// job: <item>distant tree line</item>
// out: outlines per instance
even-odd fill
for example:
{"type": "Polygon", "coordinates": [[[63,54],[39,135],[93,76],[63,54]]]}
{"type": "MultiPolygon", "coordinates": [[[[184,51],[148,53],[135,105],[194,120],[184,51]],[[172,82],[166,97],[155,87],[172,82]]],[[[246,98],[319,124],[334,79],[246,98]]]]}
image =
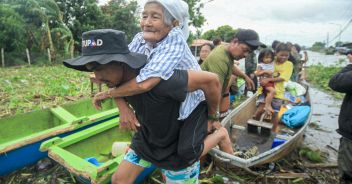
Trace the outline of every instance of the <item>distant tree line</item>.
{"type": "Polygon", "coordinates": [[[213,40],[217,38],[220,38],[222,41],[229,42],[233,39],[234,35],[234,34],[238,32],[238,29],[235,29],[228,25],[223,25],[225,26],[221,26],[214,30],[213,29],[205,32],[205,33],[201,35],[201,38],[209,40],[213,40]]]}

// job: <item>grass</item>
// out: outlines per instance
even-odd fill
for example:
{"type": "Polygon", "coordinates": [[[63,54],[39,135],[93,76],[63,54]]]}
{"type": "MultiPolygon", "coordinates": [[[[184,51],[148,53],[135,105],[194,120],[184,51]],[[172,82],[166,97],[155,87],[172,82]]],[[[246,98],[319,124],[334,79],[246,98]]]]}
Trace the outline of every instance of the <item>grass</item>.
{"type": "Polygon", "coordinates": [[[82,98],[86,98],[90,96],[90,84],[88,76],[88,73],[76,71],[65,67],[61,65],[56,65],[52,66],[26,66],[6,68],[0,68],[0,118],[11,115],[45,108],[63,104],[68,101],[82,98]]]}
{"type": "Polygon", "coordinates": [[[341,67],[324,67],[324,66],[320,64],[318,65],[309,66],[309,68],[307,68],[307,81],[322,90],[330,94],[336,98],[338,99],[342,99],[344,95],[343,93],[339,93],[332,90],[328,85],[330,79],[334,74],[338,73],[341,69],[341,67]]]}

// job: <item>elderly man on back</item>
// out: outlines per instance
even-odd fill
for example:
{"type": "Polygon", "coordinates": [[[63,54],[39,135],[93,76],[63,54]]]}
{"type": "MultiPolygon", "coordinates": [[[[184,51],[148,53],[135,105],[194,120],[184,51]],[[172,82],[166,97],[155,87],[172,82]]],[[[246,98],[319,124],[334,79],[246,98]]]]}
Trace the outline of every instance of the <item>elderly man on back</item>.
{"type": "MultiPolygon", "coordinates": [[[[139,125],[138,121],[135,116],[133,111],[122,97],[134,95],[149,91],[162,80],[168,80],[172,75],[175,69],[182,70],[189,70],[200,71],[201,69],[189,48],[186,41],[188,37],[188,20],[189,16],[188,11],[188,6],[184,1],[178,0],[148,0],[144,7],[140,24],[142,31],[135,36],[133,40],[129,45],[129,49],[133,52],[147,55],[147,64],[142,68],[137,76],[129,81],[118,87],[109,90],[109,96],[106,91],[95,95],[93,101],[98,108],[101,101],[110,97],[114,97],[120,112],[120,123],[133,130],[137,130],[139,125]]],[[[204,94],[202,90],[196,90],[192,92],[188,92],[185,99],[181,104],[179,111],[179,120],[185,120],[205,98],[204,94]]],[[[208,122],[208,132],[210,133],[219,128],[220,124],[218,117],[218,108],[219,102],[208,98],[207,102],[208,122]]],[[[192,148],[192,142],[183,140],[188,140],[189,135],[183,133],[180,137],[180,142],[184,142],[184,147],[192,148]]],[[[223,151],[229,153],[233,152],[231,145],[228,145],[223,151]]],[[[186,154],[181,152],[178,154],[186,154]]]]}
{"type": "MultiPolygon", "coordinates": [[[[188,6],[184,1],[178,0],[148,0],[145,5],[142,14],[140,25],[142,32],[137,34],[129,45],[129,49],[133,52],[147,55],[148,62],[136,77],[123,85],[111,91],[111,96],[115,98],[118,106],[120,110],[121,122],[126,123],[127,127],[135,130],[139,124],[131,108],[127,105],[122,97],[138,94],[151,90],[157,84],[162,80],[166,80],[171,77],[175,69],[190,70],[201,70],[196,60],[192,54],[186,42],[189,33],[188,24],[189,15],[188,12],[188,6]]],[[[205,99],[202,91],[198,90],[193,92],[188,93],[185,100],[180,107],[179,116],[180,120],[187,118],[189,114],[193,111],[198,104],[205,99]]],[[[106,98],[105,91],[95,95],[94,100],[94,104],[99,107],[98,103],[106,98]]],[[[217,106],[208,101],[209,113],[210,116],[215,116],[217,111],[217,106]]]]}
{"type": "MultiPolygon", "coordinates": [[[[221,148],[231,146],[231,142],[226,129],[222,126],[208,136],[207,129],[208,107],[205,101],[200,102],[189,116],[183,120],[178,120],[180,105],[185,100],[187,93],[197,90],[203,90],[207,100],[212,101],[216,104],[219,103],[220,89],[219,81],[216,75],[209,72],[202,71],[182,70],[174,70],[172,76],[167,80],[162,80],[153,88],[149,91],[140,94],[124,97],[134,109],[140,124],[138,131],[134,134],[130,148],[112,179],[112,183],[133,183],[137,176],[145,169],[155,165],[161,169],[166,183],[197,183],[198,176],[200,172],[199,157],[207,153],[212,148],[217,145],[221,148]]],[[[65,60],[64,65],[70,68],[82,71],[93,71],[97,79],[111,88],[106,92],[107,98],[112,98],[111,93],[114,87],[122,86],[129,81],[137,76],[147,62],[145,55],[130,52],[125,42],[125,34],[120,31],[107,29],[85,32],[82,37],[83,40],[100,40],[103,44],[99,46],[91,45],[82,45],[82,52],[83,56],[73,59],[65,60]]]]}

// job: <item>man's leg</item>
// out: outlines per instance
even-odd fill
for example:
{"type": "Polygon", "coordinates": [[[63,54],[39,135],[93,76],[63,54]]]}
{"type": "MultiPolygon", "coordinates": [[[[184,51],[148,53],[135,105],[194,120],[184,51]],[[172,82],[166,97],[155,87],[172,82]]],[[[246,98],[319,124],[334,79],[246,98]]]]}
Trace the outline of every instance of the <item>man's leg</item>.
{"type": "Polygon", "coordinates": [[[183,157],[184,160],[190,161],[194,161],[198,160],[204,148],[204,141],[207,135],[208,130],[207,117],[207,105],[204,101],[198,105],[198,107],[182,122],[183,124],[180,130],[179,134],[177,152],[179,156],[183,157]]]}
{"type": "Polygon", "coordinates": [[[261,116],[264,112],[265,102],[265,94],[263,93],[259,96],[258,97],[257,101],[258,105],[256,111],[253,116],[254,119],[259,120],[261,116]]]}
{"type": "Polygon", "coordinates": [[[124,159],[119,166],[116,172],[113,174],[111,182],[113,184],[133,184],[139,174],[146,168],[151,166],[151,163],[147,162],[140,158],[136,154],[133,150],[129,150],[127,154],[125,155],[124,159]]]}
{"type": "Polygon", "coordinates": [[[253,117],[255,120],[259,120],[261,116],[265,111],[264,109],[265,105],[264,103],[259,103],[259,104],[253,116],[253,117]]]}
{"type": "Polygon", "coordinates": [[[227,130],[218,123],[215,125],[211,125],[216,129],[217,129],[214,133],[207,135],[208,122],[207,117],[207,107],[205,103],[199,105],[185,121],[184,121],[180,131],[179,137],[178,150],[178,154],[187,160],[197,159],[201,156],[205,155],[209,150],[219,144],[220,150],[232,154],[233,152],[231,141],[227,130]]]}
{"type": "Polygon", "coordinates": [[[164,179],[166,184],[196,184],[198,183],[198,179],[200,172],[200,163],[201,162],[197,161],[188,167],[177,171],[166,170],[162,169],[162,175],[164,179]]]}
{"type": "Polygon", "coordinates": [[[204,148],[201,156],[203,156],[207,154],[211,149],[218,145],[219,145],[220,150],[230,154],[233,154],[233,150],[231,140],[229,136],[228,132],[226,129],[226,128],[219,126],[221,127],[217,127],[217,130],[207,136],[204,142],[204,148]]]}
{"type": "Polygon", "coordinates": [[[271,105],[275,112],[272,117],[273,124],[272,131],[274,132],[278,132],[279,130],[278,131],[278,126],[280,119],[278,117],[278,113],[280,109],[282,104],[283,104],[283,100],[275,98],[272,101],[271,105]]]}
{"type": "Polygon", "coordinates": [[[340,143],[338,155],[338,167],[341,175],[340,182],[342,184],[352,184],[352,156],[351,158],[352,152],[352,141],[346,138],[342,137],[340,139],[340,143]]]}

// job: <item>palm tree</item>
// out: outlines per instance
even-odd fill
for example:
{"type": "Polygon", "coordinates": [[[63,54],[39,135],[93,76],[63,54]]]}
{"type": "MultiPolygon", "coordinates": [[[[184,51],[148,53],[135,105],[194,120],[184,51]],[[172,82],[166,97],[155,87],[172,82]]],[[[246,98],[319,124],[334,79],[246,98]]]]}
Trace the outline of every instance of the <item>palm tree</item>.
{"type": "MultiPolygon", "coordinates": [[[[13,6],[25,19],[27,27],[28,46],[31,46],[33,42],[36,42],[41,50],[45,50],[49,47],[52,60],[55,61],[57,53],[52,36],[53,32],[52,30],[55,30],[55,32],[60,32],[64,33],[70,38],[68,42],[69,45],[72,45],[73,39],[71,31],[67,27],[62,20],[62,15],[59,8],[54,0],[16,0],[12,2],[13,6]],[[47,36],[40,36],[39,38],[35,38],[36,33],[34,32],[38,30],[47,36]]],[[[71,51],[72,47],[68,47],[71,51]]],[[[57,43],[59,41],[54,41],[57,43]]],[[[41,33],[38,35],[42,35],[41,33]]]]}

